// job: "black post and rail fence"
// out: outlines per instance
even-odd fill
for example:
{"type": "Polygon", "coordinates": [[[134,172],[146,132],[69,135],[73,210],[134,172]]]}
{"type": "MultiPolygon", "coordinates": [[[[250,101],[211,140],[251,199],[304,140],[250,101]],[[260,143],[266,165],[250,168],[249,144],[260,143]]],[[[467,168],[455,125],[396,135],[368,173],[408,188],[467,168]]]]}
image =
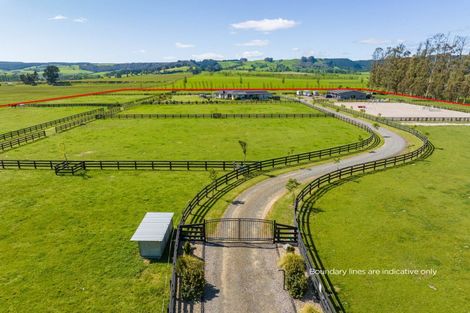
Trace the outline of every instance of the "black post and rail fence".
{"type": "Polygon", "coordinates": [[[290,114],[278,113],[264,113],[242,114],[213,113],[209,114],[145,114],[117,114],[107,115],[106,118],[121,119],[185,119],[183,118],[191,119],[213,119],[248,118],[254,119],[269,118],[311,118],[328,117],[332,116],[331,114],[317,113],[294,113],[290,114]]]}
{"type": "Polygon", "coordinates": [[[46,137],[46,133],[43,129],[42,131],[28,133],[23,136],[14,138],[10,138],[10,140],[0,141],[0,150],[3,151],[11,149],[37,140],[46,137]]]}
{"type": "MultiPolygon", "coordinates": [[[[249,177],[251,173],[261,171],[264,165],[272,167],[272,164],[280,164],[284,161],[283,165],[287,165],[286,159],[295,160],[300,159],[299,154],[278,159],[272,159],[245,165],[220,177],[202,189],[188,204],[184,210],[177,229],[173,245],[173,267],[170,286],[170,296],[168,310],[172,313],[176,311],[178,296],[178,277],[176,271],[176,262],[182,246],[182,241],[181,232],[185,225],[190,224],[200,223],[204,218],[203,214],[198,214],[197,210],[202,207],[204,202],[209,201],[214,191],[223,186],[225,186],[242,178],[249,177]]],[[[380,139],[373,129],[364,123],[358,122],[352,119],[329,111],[322,108],[315,107],[325,113],[365,130],[372,135],[366,139],[356,143],[312,152],[309,153],[310,161],[313,156],[319,158],[334,155],[343,152],[348,152],[363,149],[379,143],[380,139]]],[[[297,236],[301,239],[301,235],[297,236]]]]}
{"type": "MultiPolygon", "coordinates": [[[[241,180],[249,179],[253,173],[278,167],[285,166],[350,152],[363,150],[378,144],[381,140],[371,127],[366,124],[323,108],[313,106],[323,114],[153,114],[116,114],[121,108],[110,108],[113,112],[111,117],[102,108],[25,128],[0,135],[0,150],[8,149],[25,142],[32,141],[46,136],[45,129],[54,127],[57,133],[74,127],[98,118],[110,117],[123,119],[148,118],[288,118],[334,117],[363,129],[370,133],[369,137],[358,142],[325,149],[259,161],[203,161],[117,160],[78,160],[74,161],[54,160],[0,160],[0,169],[50,169],[58,173],[66,171],[73,173],[89,169],[146,170],[205,170],[212,169],[231,170],[226,174],[221,176],[205,187],[190,201],[184,210],[176,232],[173,247],[173,268],[170,286],[169,312],[175,311],[178,294],[178,279],[175,268],[177,258],[180,252],[182,243],[181,230],[186,225],[201,222],[205,215],[197,212],[201,207],[219,188],[241,180]]],[[[351,114],[389,125],[413,134],[422,140],[423,145],[414,151],[393,157],[342,168],[319,177],[303,188],[296,198],[294,210],[299,249],[306,261],[309,270],[322,268],[322,264],[310,238],[305,238],[303,231],[304,203],[315,191],[324,186],[358,174],[363,174],[399,165],[425,157],[433,152],[432,143],[423,135],[411,128],[396,123],[390,120],[343,108],[338,108],[351,114]]],[[[331,282],[326,275],[314,274],[310,276],[317,293],[320,297],[320,303],[325,313],[343,312],[344,310],[331,282]]],[[[325,103],[336,110],[338,107],[325,103]]]]}
{"type": "Polygon", "coordinates": [[[99,108],[101,109],[97,109],[76,114],[72,115],[62,118],[42,123],[28,127],[17,130],[11,131],[6,133],[0,134],[0,141],[4,141],[13,139],[13,138],[17,137],[31,133],[41,131],[69,122],[86,118],[101,116],[104,114],[104,108],[99,108]]]}
{"type": "Polygon", "coordinates": [[[299,229],[298,242],[299,250],[306,261],[307,270],[311,273],[310,277],[316,292],[319,296],[320,302],[324,313],[328,313],[345,312],[344,308],[329,277],[322,271],[313,271],[325,269],[316,250],[313,240],[308,234],[305,229],[308,223],[309,205],[307,201],[315,192],[326,186],[339,181],[347,179],[353,176],[369,173],[400,165],[420,159],[425,158],[433,153],[434,147],[427,137],[423,135],[414,129],[392,122],[392,121],[347,109],[341,109],[345,111],[375,121],[383,123],[410,133],[419,138],[423,144],[416,150],[400,155],[388,158],[358,164],[342,168],[323,175],[310,182],[300,191],[295,200],[294,207],[295,226],[299,229]]]}
{"type": "MultiPolygon", "coordinates": [[[[380,139],[373,131],[370,131],[370,136],[365,139],[352,143],[324,149],[259,161],[221,160],[223,161],[211,160],[72,160],[69,162],[83,162],[86,169],[113,170],[202,170],[217,169],[226,171],[245,168],[249,166],[253,166],[258,170],[264,170],[282,166],[286,166],[300,163],[344,153],[360,150],[379,143],[380,139]]],[[[53,170],[55,165],[63,162],[65,160],[0,160],[0,169],[48,169],[53,170]]],[[[56,127],[56,132],[60,132],[88,121],[87,118],[83,120],[78,120],[56,127]]],[[[361,124],[357,123],[356,124],[366,130],[361,124]]],[[[90,120],[95,119],[91,115],[90,120]]]]}

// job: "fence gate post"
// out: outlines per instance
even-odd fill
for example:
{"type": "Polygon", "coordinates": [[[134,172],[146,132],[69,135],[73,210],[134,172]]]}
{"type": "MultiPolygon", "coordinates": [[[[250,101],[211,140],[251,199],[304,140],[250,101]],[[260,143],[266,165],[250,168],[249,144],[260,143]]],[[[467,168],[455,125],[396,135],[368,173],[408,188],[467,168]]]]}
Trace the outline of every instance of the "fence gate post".
{"type": "Polygon", "coordinates": [[[206,242],[206,221],[204,218],[202,228],[203,242],[206,242]]]}
{"type": "Polygon", "coordinates": [[[276,241],[277,234],[276,233],[276,222],[274,219],[273,224],[273,243],[277,242],[276,241]]]}
{"type": "Polygon", "coordinates": [[[240,241],[241,237],[241,219],[238,219],[238,238],[240,241]]]}

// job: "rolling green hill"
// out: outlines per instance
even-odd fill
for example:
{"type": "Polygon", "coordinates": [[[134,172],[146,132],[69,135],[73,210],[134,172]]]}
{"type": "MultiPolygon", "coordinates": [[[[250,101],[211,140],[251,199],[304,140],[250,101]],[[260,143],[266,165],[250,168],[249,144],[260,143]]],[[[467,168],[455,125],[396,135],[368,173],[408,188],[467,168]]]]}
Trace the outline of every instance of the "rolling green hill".
{"type": "Polygon", "coordinates": [[[364,72],[369,71],[371,62],[370,60],[358,61],[353,61],[349,59],[333,58],[317,59],[313,57],[304,57],[297,59],[275,60],[271,58],[267,58],[260,60],[249,61],[245,59],[217,61],[213,60],[193,61],[195,60],[170,62],[134,63],[65,63],[58,62],[44,63],[0,62],[0,81],[12,81],[19,80],[19,75],[36,71],[40,73],[49,65],[56,65],[60,70],[61,79],[77,79],[119,76],[127,74],[142,74],[155,73],[162,74],[191,72],[196,74],[202,71],[216,72],[223,70],[230,70],[256,72],[289,72],[312,73],[345,73],[364,72]]]}

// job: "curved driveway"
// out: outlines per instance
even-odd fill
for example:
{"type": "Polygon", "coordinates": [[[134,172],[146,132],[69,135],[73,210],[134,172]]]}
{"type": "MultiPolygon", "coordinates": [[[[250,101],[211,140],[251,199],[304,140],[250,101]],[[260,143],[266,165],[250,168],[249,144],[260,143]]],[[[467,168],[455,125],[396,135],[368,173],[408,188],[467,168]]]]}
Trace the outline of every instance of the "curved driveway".
{"type": "MultiPolygon", "coordinates": [[[[206,277],[209,287],[206,294],[205,312],[229,313],[236,312],[296,312],[294,304],[287,293],[283,288],[283,279],[282,272],[278,271],[276,263],[278,259],[278,250],[274,244],[225,244],[221,245],[207,244],[205,253],[206,265],[206,277]]],[[[274,203],[286,193],[285,185],[290,178],[295,179],[302,183],[309,182],[317,177],[339,168],[389,157],[399,154],[406,148],[406,141],[399,134],[384,128],[380,128],[376,131],[384,138],[384,144],[373,152],[365,152],[343,159],[338,163],[331,162],[297,170],[264,180],[242,192],[226,210],[223,218],[237,218],[241,217],[258,218],[265,218],[274,203]]],[[[357,119],[358,122],[372,126],[371,124],[357,119]]]]}

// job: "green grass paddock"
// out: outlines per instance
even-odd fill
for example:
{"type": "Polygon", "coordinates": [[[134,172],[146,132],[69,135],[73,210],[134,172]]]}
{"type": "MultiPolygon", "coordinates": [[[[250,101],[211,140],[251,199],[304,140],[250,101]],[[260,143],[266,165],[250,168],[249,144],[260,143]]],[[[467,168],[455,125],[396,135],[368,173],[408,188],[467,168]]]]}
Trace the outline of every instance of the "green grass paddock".
{"type": "Polygon", "coordinates": [[[134,101],[148,97],[149,95],[138,94],[134,95],[121,95],[118,93],[113,94],[97,95],[74,98],[65,99],[52,101],[47,101],[43,103],[48,103],[55,104],[53,103],[68,104],[82,103],[113,104],[121,104],[134,101]]]}
{"type": "Polygon", "coordinates": [[[0,249],[1,253],[0,272],[0,295],[2,312],[73,312],[82,311],[105,312],[166,312],[171,270],[165,259],[155,263],[149,263],[140,258],[137,244],[129,240],[146,212],[175,212],[174,224],[177,223],[186,204],[210,179],[207,172],[185,172],[105,171],[89,171],[89,178],[55,176],[53,171],[10,170],[0,172],[0,179],[3,195],[0,199],[0,249]]]}
{"type": "Polygon", "coordinates": [[[208,114],[215,113],[242,113],[246,114],[261,113],[281,113],[285,114],[300,113],[321,113],[298,102],[246,102],[240,101],[236,102],[232,101],[227,101],[227,103],[201,104],[179,104],[175,105],[171,104],[153,105],[141,105],[133,107],[131,109],[121,112],[124,114],[143,113],[180,114],[191,113],[189,114],[202,113],[208,114]]]}
{"type": "Polygon", "coordinates": [[[366,132],[351,125],[330,117],[319,118],[287,119],[138,119],[120,120],[116,119],[98,120],[71,130],[6,152],[0,156],[4,159],[62,159],[64,155],[64,144],[68,159],[105,160],[209,160],[243,160],[243,154],[239,144],[239,139],[248,143],[247,160],[260,160],[284,156],[288,154],[306,152],[358,141],[359,136],[368,137],[366,132]]]}
{"type": "Polygon", "coordinates": [[[51,107],[44,107],[40,108],[36,107],[7,107],[5,108],[0,108],[0,133],[16,130],[22,128],[57,119],[71,115],[95,109],[94,107],[65,107],[61,108],[51,107]]]}
{"type": "Polygon", "coordinates": [[[75,94],[122,88],[156,88],[160,87],[175,88],[292,88],[303,88],[312,89],[320,87],[328,88],[349,87],[367,87],[368,73],[346,74],[312,74],[290,73],[256,73],[223,71],[219,73],[202,73],[195,76],[189,73],[141,75],[117,78],[105,78],[87,79],[76,81],[70,81],[71,86],[51,86],[43,84],[36,86],[31,86],[15,83],[11,85],[2,83],[0,87],[0,104],[56,97],[75,94]],[[186,76],[187,84],[183,83],[186,76]]]}
{"type": "Polygon", "coordinates": [[[203,73],[186,78],[188,83],[184,84],[184,80],[175,81],[172,85],[176,87],[197,88],[291,88],[301,88],[312,89],[321,87],[324,88],[330,88],[347,87],[351,88],[360,87],[367,87],[368,79],[368,73],[344,74],[316,74],[294,73],[268,73],[266,72],[252,73],[237,71],[226,71],[218,73],[203,73]]]}
{"type": "MultiPolygon", "coordinates": [[[[409,165],[357,178],[329,191],[313,205],[316,212],[310,220],[315,242],[325,268],[348,269],[437,269],[437,276],[421,275],[329,275],[348,312],[431,312],[466,312],[470,298],[467,291],[470,287],[470,238],[468,234],[470,227],[470,182],[468,178],[470,164],[464,151],[470,151],[470,145],[467,139],[470,135],[470,127],[418,127],[423,132],[428,133],[436,148],[434,154],[426,160],[409,165]]],[[[288,218],[292,215],[291,197],[285,197],[277,207],[274,217],[288,218]]]]}

